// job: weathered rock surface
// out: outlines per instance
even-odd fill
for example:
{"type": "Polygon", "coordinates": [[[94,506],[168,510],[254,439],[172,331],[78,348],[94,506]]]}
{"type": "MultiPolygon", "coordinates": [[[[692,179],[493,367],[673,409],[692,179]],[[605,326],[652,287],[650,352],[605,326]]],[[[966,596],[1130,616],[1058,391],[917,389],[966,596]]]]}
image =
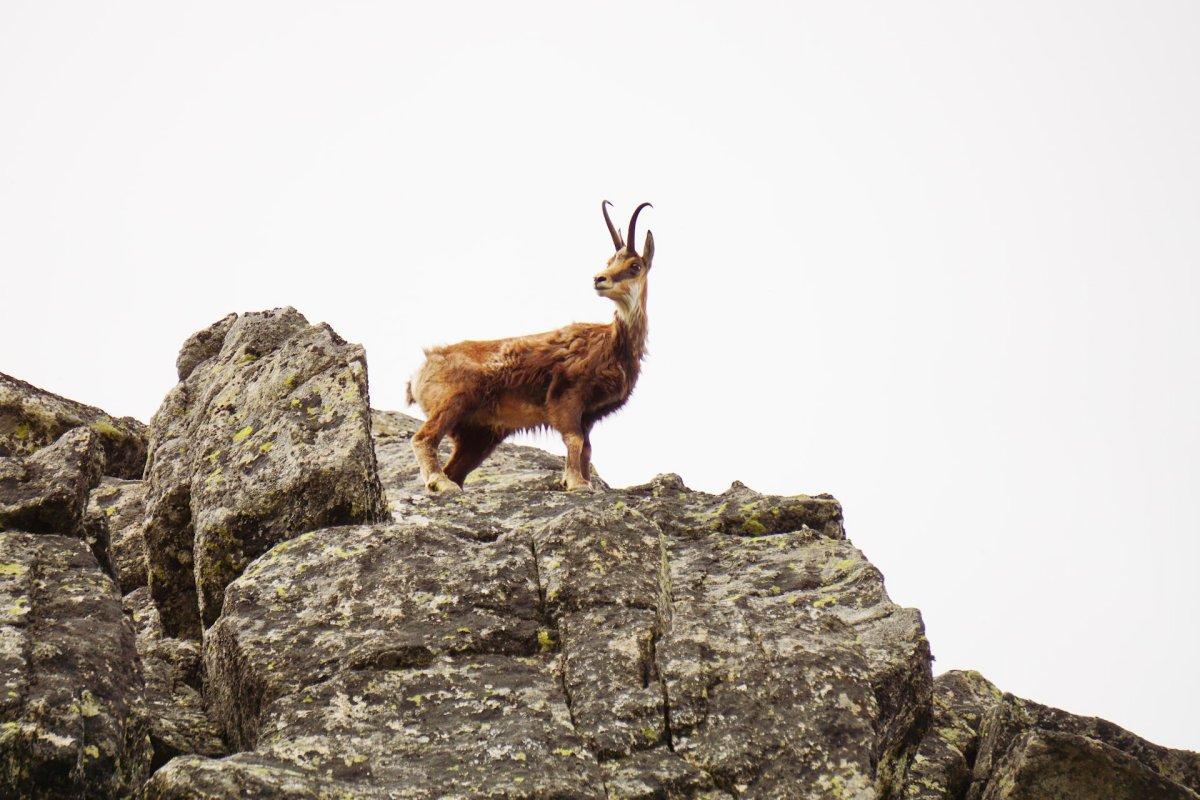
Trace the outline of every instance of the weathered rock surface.
{"type": "MultiPolygon", "coordinates": [[[[0,530],[21,530],[37,533],[53,533],[82,537],[86,535],[83,522],[89,492],[100,481],[104,455],[97,436],[88,428],[75,428],[63,434],[58,440],[26,457],[0,457],[0,530]]],[[[92,541],[93,550],[102,557],[105,551],[105,541],[92,541]]]]}
{"type": "Polygon", "coordinates": [[[371,438],[365,356],[360,346],[346,343],[326,325],[312,325],[292,308],[225,318],[187,341],[178,365],[182,380],[169,394],[152,421],[145,526],[150,588],[168,634],[198,637],[202,625],[211,625],[219,615],[225,588],[249,562],[275,544],[308,530],[332,525],[375,520],[385,515],[371,438]]]}
{"type": "Polygon", "coordinates": [[[767,498],[739,485],[720,496],[691,492],[673,475],[636,489],[581,496],[556,490],[562,462],[537,450],[506,445],[460,497],[431,499],[421,490],[407,440],[416,424],[399,415],[375,415],[380,463],[393,511],[393,523],[317,529],[275,546],[228,587],[223,614],[205,634],[206,689],[214,715],[235,747],[253,748],[226,760],[179,759],[158,772],[148,788],[152,798],[245,793],[264,796],[767,797],[845,790],[845,797],[873,797],[890,787],[918,717],[928,706],[930,662],[918,615],[888,602],[880,575],[842,537],[840,508],[832,498],[767,498]],[[544,691],[562,731],[515,739],[495,721],[512,714],[510,690],[524,702],[544,691]],[[477,706],[481,665],[488,670],[482,689],[496,696],[485,718],[477,706]],[[415,706],[410,711],[392,696],[398,691],[415,706]],[[486,741],[486,757],[470,749],[486,741]]]}
{"type": "Polygon", "coordinates": [[[1200,754],[1168,749],[1153,744],[1107,721],[1074,715],[1006,694],[985,713],[979,731],[978,753],[975,759],[968,800],[1031,800],[1044,797],[1060,797],[1071,800],[1103,796],[1123,800],[1135,798],[1195,798],[1200,796],[1200,754]]]}
{"type": "Polygon", "coordinates": [[[440,655],[479,653],[527,655],[538,651],[538,598],[527,544],[510,535],[491,542],[477,542],[427,522],[336,528],[305,534],[271,550],[228,588],[225,613],[205,635],[205,659],[213,711],[234,744],[253,747],[262,711],[274,700],[347,669],[406,668],[427,665],[440,655]]]}
{"type": "Polygon", "coordinates": [[[124,478],[141,478],[145,464],[147,445],[147,430],[144,424],[132,418],[113,418],[101,410],[55,395],[0,372],[0,456],[27,456],[54,442],[70,429],[80,427],[88,428],[95,433],[104,452],[102,474],[124,478]]]}
{"type": "Polygon", "coordinates": [[[34,798],[124,797],[139,787],[150,769],[150,749],[143,697],[143,679],[131,629],[114,586],[84,544],[76,539],[53,534],[0,533],[0,796],[34,798]]]}
{"type": "Polygon", "coordinates": [[[578,495],[559,491],[562,460],[534,448],[503,444],[457,495],[430,497],[421,487],[410,441],[420,422],[393,412],[369,412],[363,351],[285,309],[225,318],[187,340],[177,363],[180,380],[154,418],[146,481],[99,478],[104,451],[83,426],[42,448],[0,462],[0,509],[38,530],[0,536],[0,796],[194,798],[598,798],[632,800],[771,798],[878,800],[1200,799],[1200,755],[1158,747],[1102,720],[1078,717],[1002,693],[976,672],[951,672],[934,679],[920,613],[891,603],[878,570],[845,539],[841,506],[830,495],[767,497],[737,483],[719,496],[693,491],[671,474],[639,486],[578,495]],[[106,576],[79,537],[107,559],[106,576]]]}
{"type": "Polygon", "coordinates": [[[201,694],[202,680],[201,649],[197,641],[165,637],[158,612],[147,590],[143,585],[126,595],[123,600],[125,610],[133,622],[136,632],[136,646],[145,679],[146,708],[149,719],[149,733],[153,754],[152,768],[156,769],[174,757],[190,753],[213,757],[228,753],[217,726],[212,721],[201,694]]]}
{"type": "Polygon", "coordinates": [[[978,672],[951,671],[937,677],[933,686],[931,722],[919,744],[908,770],[902,796],[909,800],[936,800],[964,797],[969,786],[978,747],[979,732],[984,717],[1002,698],[1001,692],[978,672]]]}
{"type": "Polygon", "coordinates": [[[90,539],[107,542],[107,565],[122,594],[127,594],[147,584],[145,545],[143,530],[146,486],[143,481],[105,477],[89,495],[83,524],[90,539]]]}

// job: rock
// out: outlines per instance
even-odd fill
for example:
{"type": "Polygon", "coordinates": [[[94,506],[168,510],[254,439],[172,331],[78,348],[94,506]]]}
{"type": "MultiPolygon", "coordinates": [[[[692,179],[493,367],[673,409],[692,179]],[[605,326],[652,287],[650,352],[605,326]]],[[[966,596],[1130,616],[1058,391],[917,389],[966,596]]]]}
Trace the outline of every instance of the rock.
{"type": "Polygon", "coordinates": [[[965,798],[978,748],[979,732],[984,716],[1000,702],[1002,695],[998,689],[977,672],[952,671],[935,678],[933,689],[932,719],[928,729],[921,740],[906,775],[902,797],[908,800],[940,800],[965,798]]]}
{"type": "Polygon", "coordinates": [[[107,541],[107,559],[114,579],[123,595],[147,584],[145,545],[143,527],[146,487],[145,482],[105,477],[89,496],[85,518],[85,529],[103,532],[92,536],[107,541]]]}
{"type": "Polygon", "coordinates": [[[95,433],[104,452],[102,474],[123,478],[141,478],[145,463],[147,446],[147,430],[144,424],[132,418],[114,418],[99,409],[75,402],[43,390],[0,372],[0,457],[27,456],[56,441],[71,428],[86,427],[95,433]]]}
{"type": "Polygon", "coordinates": [[[347,344],[326,325],[313,325],[291,308],[227,318],[188,340],[180,359],[181,383],[172,389],[152,421],[145,531],[149,569],[148,582],[168,634],[195,637],[218,618],[225,588],[249,562],[276,543],[303,532],[327,526],[381,519],[385,514],[371,439],[365,356],[360,346],[347,344]]]}
{"type": "Polygon", "coordinates": [[[232,742],[241,748],[254,746],[263,709],[276,699],[347,669],[406,668],[427,665],[440,655],[479,653],[526,655],[539,650],[538,597],[528,544],[511,535],[479,543],[425,521],[400,524],[337,528],[308,533],[281,544],[260,558],[228,589],[224,614],[205,635],[205,656],[212,709],[232,742]]]}
{"type": "Polygon", "coordinates": [[[218,729],[209,716],[201,694],[202,661],[200,645],[192,640],[165,637],[158,613],[147,588],[143,585],[125,596],[123,603],[136,628],[136,646],[145,677],[145,692],[150,724],[149,734],[153,753],[152,769],[156,769],[177,756],[192,754],[214,757],[224,755],[227,751],[218,729]]]}
{"type": "Polygon", "coordinates": [[[782,497],[761,495],[737,481],[722,495],[712,495],[687,489],[678,474],[659,475],[648,484],[630,488],[627,493],[638,499],[640,507],[666,531],[675,536],[691,536],[715,533],[754,536],[793,531],[808,528],[831,538],[845,538],[841,506],[832,496],[825,494],[812,497],[801,495],[782,497]]]}
{"type": "Polygon", "coordinates": [[[1200,754],[1170,749],[1155,745],[1109,722],[1075,715],[1006,694],[985,714],[980,729],[978,751],[966,800],[1028,800],[1050,796],[1071,800],[1101,796],[1122,799],[1166,800],[1200,795],[1200,754]]]}
{"type": "Polygon", "coordinates": [[[571,510],[529,530],[546,617],[556,624],[563,657],[563,684],[576,728],[594,754],[603,759],[616,758],[663,743],[667,738],[664,692],[658,680],[654,648],[670,616],[665,541],[657,525],[621,501],[601,500],[590,507],[571,510]]]}
{"type": "Polygon", "coordinates": [[[180,379],[154,418],[145,482],[100,477],[107,459],[97,431],[79,425],[37,450],[0,458],[0,521],[29,529],[0,536],[0,797],[265,798],[727,800],[734,798],[831,798],[835,800],[1133,800],[1199,800],[1200,755],[1155,746],[1115,726],[1003,694],[976,672],[951,672],[934,679],[920,612],[890,602],[880,573],[845,537],[841,505],[829,495],[767,496],[736,483],[720,495],[695,492],[672,474],[635,487],[584,494],[559,491],[563,460],[532,448],[504,444],[455,496],[429,496],[420,483],[409,440],[420,422],[398,413],[369,411],[363,353],[290,309],[224,318],[186,341],[177,363],[180,379]]]}
{"type": "Polygon", "coordinates": [[[1035,729],[1022,733],[1013,743],[1007,755],[997,766],[982,795],[983,800],[1042,800],[1047,797],[1059,800],[1093,800],[1100,797],[1109,800],[1195,800],[1197,794],[1166,778],[1137,759],[1118,749],[1088,737],[1035,729]]]}
{"type": "Polygon", "coordinates": [[[889,603],[879,573],[848,543],[803,530],[754,538],[715,533],[703,538],[673,541],[670,555],[673,617],[670,629],[657,646],[659,670],[664,679],[674,751],[713,775],[718,785],[735,788],[739,796],[836,796],[868,798],[889,796],[913,724],[928,711],[930,658],[918,613],[889,603]]]}
{"type": "Polygon", "coordinates": [[[150,767],[150,751],[143,695],[143,681],[131,626],[122,611],[118,593],[85,545],[77,539],[54,534],[0,533],[0,722],[0,796],[31,798],[126,797],[140,786],[150,767]]]}
{"type": "Polygon", "coordinates": [[[176,361],[177,374],[180,381],[185,381],[199,364],[219,354],[229,331],[238,318],[238,314],[232,313],[209,326],[195,333],[184,342],[176,361]]]}
{"type": "Polygon", "coordinates": [[[578,769],[562,797],[704,797],[835,796],[873,798],[888,793],[930,705],[929,655],[918,613],[889,603],[878,572],[842,536],[840,508],[831,497],[768,497],[737,485],[724,495],[703,495],[668,476],[642,487],[584,496],[553,490],[562,460],[518,447],[480,469],[480,480],[461,496],[432,498],[419,489],[406,440],[416,425],[399,415],[375,415],[381,468],[393,507],[393,523],[325,528],[282,542],[257,559],[227,589],[224,610],[204,638],[206,693],[215,716],[240,754],[224,759],[181,758],[161,769],[149,786],[149,796],[483,796],[479,788],[508,780],[507,764],[538,763],[536,774],[517,772],[500,796],[545,797],[566,764],[578,769]],[[525,702],[544,691],[563,730],[550,738],[570,759],[544,761],[544,749],[515,745],[499,724],[518,712],[508,705],[509,687],[525,702]],[[474,711],[479,681],[501,706],[484,720],[474,711]],[[444,714],[453,719],[452,736],[440,725],[444,714]],[[453,759],[447,753],[451,742],[465,749],[453,759]]]}
{"type": "Polygon", "coordinates": [[[145,790],[147,799],[215,797],[299,798],[303,797],[406,798],[605,798],[601,769],[574,733],[553,672],[546,660],[524,657],[471,655],[455,658],[441,657],[427,665],[411,669],[349,670],[273,702],[254,751],[219,761],[190,758],[177,759],[155,774],[145,790]]]}
{"type": "MultiPolygon", "coordinates": [[[[0,530],[23,530],[36,533],[52,533],[81,537],[85,534],[83,519],[89,492],[100,480],[104,456],[97,435],[87,428],[75,428],[65,433],[55,442],[26,457],[0,457],[0,530]]],[[[104,558],[105,542],[93,542],[96,553],[104,558]]]]}
{"type": "Polygon", "coordinates": [[[642,750],[624,758],[602,763],[605,786],[610,800],[656,800],[660,798],[692,798],[696,800],[722,800],[735,796],[714,787],[711,776],[681,759],[665,747],[659,747],[649,750],[642,750]]]}

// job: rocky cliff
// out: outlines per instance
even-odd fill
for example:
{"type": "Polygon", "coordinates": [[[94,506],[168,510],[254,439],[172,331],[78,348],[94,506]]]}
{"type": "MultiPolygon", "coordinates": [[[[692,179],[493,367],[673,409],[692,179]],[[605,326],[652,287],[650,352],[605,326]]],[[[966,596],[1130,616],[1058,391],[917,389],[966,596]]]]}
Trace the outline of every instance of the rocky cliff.
{"type": "Polygon", "coordinates": [[[953,672],[934,678],[920,614],[890,602],[880,572],[845,538],[840,505],[829,495],[765,496],[737,483],[719,496],[690,490],[673,474],[630,488],[569,495],[558,488],[561,460],[537,449],[506,445],[452,498],[422,492],[408,442],[418,423],[401,413],[370,411],[363,349],[285,309],[227,317],[188,339],[177,362],[179,378],[147,429],[0,375],[0,796],[43,798],[810,798],[979,800],[1200,798],[1200,755],[1158,747],[1103,720],[1083,718],[1004,694],[977,673],[953,672]]]}

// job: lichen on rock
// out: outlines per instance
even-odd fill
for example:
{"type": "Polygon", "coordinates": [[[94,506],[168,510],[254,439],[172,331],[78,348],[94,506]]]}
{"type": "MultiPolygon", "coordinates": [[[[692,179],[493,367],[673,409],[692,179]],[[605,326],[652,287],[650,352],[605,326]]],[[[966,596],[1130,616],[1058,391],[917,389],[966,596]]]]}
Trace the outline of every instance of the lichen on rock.
{"type": "Polygon", "coordinates": [[[116,588],[81,540],[56,534],[0,533],[0,796],[31,798],[122,797],[136,791],[150,771],[151,756],[141,670],[131,626],[124,615],[116,588]]]}
{"type": "Polygon", "coordinates": [[[188,340],[180,357],[181,382],[170,392],[152,421],[145,530],[149,563],[148,582],[168,634],[196,637],[219,616],[225,587],[247,564],[276,543],[320,527],[381,519],[385,514],[371,437],[365,356],[361,347],[346,343],[326,325],[311,325],[296,310],[288,308],[226,318],[188,340]]]}
{"type": "Polygon", "coordinates": [[[0,457],[0,530],[20,530],[29,532],[59,534],[85,539],[98,560],[107,567],[107,529],[90,527],[85,524],[85,512],[90,491],[100,480],[104,462],[104,453],[97,434],[87,428],[79,427],[69,430],[51,444],[26,456],[0,457]]]}
{"type": "MultiPolygon", "coordinates": [[[[0,797],[258,798],[713,800],[795,798],[846,800],[1091,800],[1198,800],[1200,755],[1159,747],[1102,720],[1080,717],[1003,693],[978,673],[953,671],[935,678],[921,614],[890,601],[880,571],[846,538],[841,505],[830,495],[769,496],[737,483],[718,495],[695,491],[669,473],[640,486],[581,494],[560,491],[563,460],[535,448],[503,444],[455,496],[429,496],[419,480],[410,440],[420,422],[400,413],[369,410],[364,352],[291,309],[227,316],[186,340],[177,362],[179,378],[152,421],[146,478],[102,476],[115,461],[95,424],[76,425],[0,459],[0,525],[26,529],[0,533],[0,797]]],[[[28,441],[34,428],[20,429],[0,404],[0,437],[28,441]]],[[[54,405],[26,384],[24,412],[54,405]]]]}
{"type": "Polygon", "coordinates": [[[114,418],[101,410],[45,391],[11,376],[0,373],[0,456],[28,456],[59,439],[62,435],[73,428],[84,427],[95,433],[103,453],[101,469],[104,475],[130,479],[141,478],[145,463],[147,446],[147,430],[144,424],[132,418],[114,418]]]}

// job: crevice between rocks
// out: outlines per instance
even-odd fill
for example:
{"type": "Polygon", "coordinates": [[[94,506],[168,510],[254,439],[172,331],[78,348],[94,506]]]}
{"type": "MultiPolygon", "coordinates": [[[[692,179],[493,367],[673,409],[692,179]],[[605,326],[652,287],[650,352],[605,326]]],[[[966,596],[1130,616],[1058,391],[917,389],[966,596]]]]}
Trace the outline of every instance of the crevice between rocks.
{"type": "Polygon", "coordinates": [[[649,644],[651,662],[655,672],[655,677],[660,687],[663,707],[664,731],[664,741],[670,753],[675,751],[669,694],[665,678],[658,659],[657,644],[662,632],[656,629],[653,634],[649,644]]]}
{"type": "Polygon", "coordinates": [[[566,634],[559,629],[556,621],[550,615],[547,604],[546,591],[540,572],[536,539],[531,533],[528,537],[528,545],[531,557],[533,574],[538,598],[538,618],[545,630],[556,632],[557,638],[558,656],[560,660],[557,671],[558,683],[563,695],[564,701],[573,730],[586,747],[584,737],[580,734],[573,707],[572,697],[567,685],[565,664],[566,654],[566,634]]]}

